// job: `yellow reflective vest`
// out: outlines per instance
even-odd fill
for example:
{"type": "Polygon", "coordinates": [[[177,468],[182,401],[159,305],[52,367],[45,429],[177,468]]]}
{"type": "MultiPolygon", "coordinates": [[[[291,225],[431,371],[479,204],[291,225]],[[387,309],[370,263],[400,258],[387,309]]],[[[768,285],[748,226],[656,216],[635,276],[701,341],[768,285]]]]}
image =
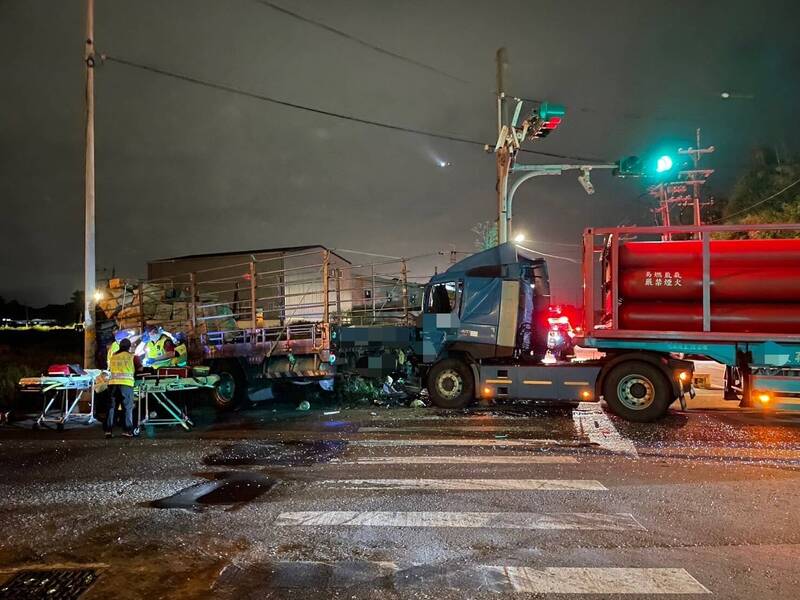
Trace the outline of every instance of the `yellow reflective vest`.
{"type": "Polygon", "coordinates": [[[107,365],[110,369],[111,360],[112,356],[119,350],[119,342],[115,341],[111,345],[108,350],[107,355],[107,365]]]}
{"type": "Polygon", "coordinates": [[[119,351],[111,356],[109,363],[109,368],[111,375],[108,385],[123,385],[133,387],[135,370],[134,355],[126,351],[119,351]]]}
{"type": "Polygon", "coordinates": [[[184,367],[188,365],[187,349],[186,344],[180,343],[175,346],[175,356],[172,360],[172,365],[180,367],[184,367]]]}
{"type": "Polygon", "coordinates": [[[159,360],[154,360],[165,354],[165,345],[169,339],[166,335],[162,334],[157,340],[148,342],[145,349],[149,367],[156,368],[170,366],[172,359],[170,358],[159,360]]]}

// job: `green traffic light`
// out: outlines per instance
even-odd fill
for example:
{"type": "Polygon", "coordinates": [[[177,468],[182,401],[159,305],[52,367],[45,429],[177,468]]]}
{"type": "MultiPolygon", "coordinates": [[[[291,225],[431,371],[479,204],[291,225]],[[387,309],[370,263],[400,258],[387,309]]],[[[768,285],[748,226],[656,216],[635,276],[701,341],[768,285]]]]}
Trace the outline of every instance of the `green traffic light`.
{"type": "Polygon", "coordinates": [[[656,172],[661,173],[666,172],[672,169],[673,165],[673,161],[671,157],[667,155],[663,155],[657,159],[656,166],[656,172]]]}

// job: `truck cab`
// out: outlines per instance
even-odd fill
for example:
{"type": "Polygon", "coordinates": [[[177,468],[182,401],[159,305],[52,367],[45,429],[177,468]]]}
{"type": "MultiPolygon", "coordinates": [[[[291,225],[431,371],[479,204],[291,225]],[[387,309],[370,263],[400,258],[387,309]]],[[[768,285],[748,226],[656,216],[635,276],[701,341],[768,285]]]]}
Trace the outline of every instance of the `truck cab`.
{"type": "Polygon", "coordinates": [[[531,363],[540,362],[547,350],[547,319],[550,300],[549,279],[545,261],[511,244],[504,244],[469,257],[454,265],[444,273],[434,276],[425,288],[422,318],[423,361],[430,364],[447,355],[463,354],[472,360],[515,360],[531,363]]]}

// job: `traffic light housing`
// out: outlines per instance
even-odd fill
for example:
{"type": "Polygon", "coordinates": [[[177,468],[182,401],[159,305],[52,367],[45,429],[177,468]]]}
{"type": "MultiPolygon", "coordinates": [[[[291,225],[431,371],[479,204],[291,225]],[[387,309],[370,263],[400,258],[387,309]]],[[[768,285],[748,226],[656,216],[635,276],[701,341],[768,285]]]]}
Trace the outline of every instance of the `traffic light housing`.
{"type": "Polygon", "coordinates": [[[636,156],[630,156],[622,158],[616,162],[617,167],[612,171],[612,175],[619,177],[640,177],[665,179],[674,176],[677,170],[677,163],[671,155],[667,154],[653,154],[642,159],[636,156]]]}
{"type": "Polygon", "coordinates": [[[616,161],[617,167],[612,171],[612,175],[618,177],[639,177],[643,176],[643,170],[642,161],[636,156],[628,156],[616,161]]]}
{"type": "Polygon", "coordinates": [[[530,138],[543,138],[547,136],[561,124],[566,113],[566,108],[562,105],[546,102],[542,102],[532,116],[531,122],[532,122],[530,138]]]}

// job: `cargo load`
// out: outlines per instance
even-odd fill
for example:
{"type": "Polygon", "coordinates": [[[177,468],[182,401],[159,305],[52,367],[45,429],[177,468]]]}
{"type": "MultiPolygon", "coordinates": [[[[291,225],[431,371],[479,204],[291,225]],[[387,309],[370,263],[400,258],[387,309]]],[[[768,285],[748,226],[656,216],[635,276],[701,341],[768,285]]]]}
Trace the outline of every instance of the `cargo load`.
{"type": "MultiPolygon", "coordinates": [[[[738,239],[734,240],[710,240],[709,245],[710,332],[731,332],[800,333],[800,239],[738,239]]],[[[620,241],[618,265],[618,301],[619,325],[623,330],[703,331],[703,273],[702,242],[698,240],[673,241],[620,241]]],[[[611,289],[611,271],[606,270],[607,289],[611,289]]],[[[610,313],[612,299],[607,297],[606,307],[610,313]]]]}

